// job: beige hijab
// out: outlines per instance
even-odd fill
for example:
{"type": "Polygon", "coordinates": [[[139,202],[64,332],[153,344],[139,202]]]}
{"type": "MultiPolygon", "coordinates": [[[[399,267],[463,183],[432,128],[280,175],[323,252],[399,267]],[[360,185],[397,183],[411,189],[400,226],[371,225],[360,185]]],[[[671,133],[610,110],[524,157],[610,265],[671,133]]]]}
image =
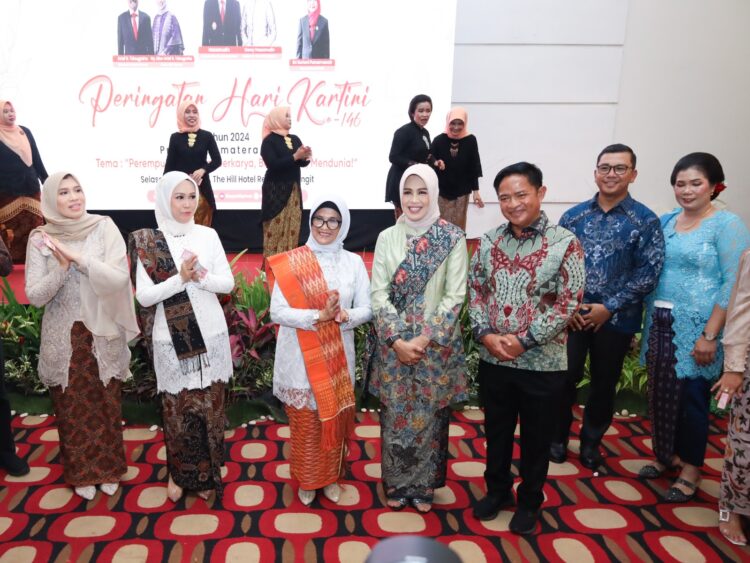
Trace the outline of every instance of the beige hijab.
{"type": "Polygon", "coordinates": [[[0,100],[0,141],[18,155],[27,166],[32,166],[33,162],[33,158],[31,146],[28,138],[25,132],[17,124],[11,125],[7,124],[2,118],[2,112],[6,105],[13,107],[10,101],[4,100],[0,100]]]}
{"type": "Polygon", "coordinates": [[[265,118],[262,129],[262,138],[264,139],[272,132],[282,136],[288,135],[289,130],[286,126],[286,113],[290,110],[290,106],[279,106],[272,109],[265,118]]]}
{"type": "Polygon", "coordinates": [[[130,280],[125,243],[119,231],[109,217],[84,213],[80,219],[70,219],[62,216],[57,207],[57,195],[60,183],[68,175],[78,182],[77,178],[69,172],[58,172],[49,176],[42,188],[41,209],[47,224],[36,229],[30,233],[27,253],[31,252],[32,237],[42,231],[64,242],[85,240],[101,222],[108,222],[104,229],[104,252],[103,261],[89,264],[88,275],[80,276],[81,310],[84,324],[95,337],[103,337],[109,340],[124,336],[127,342],[139,334],[139,330],[135,316],[132,286],[130,280]],[[123,278],[127,280],[124,286],[121,282],[123,278]]]}
{"type": "Polygon", "coordinates": [[[407,168],[402,177],[400,183],[400,195],[402,203],[404,199],[404,189],[407,182],[417,190],[423,184],[427,187],[429,199],[428,209],[424,217],[417,221],[411,221],[404,212],[400,217],[397,222],[405,224],[413,228],[423,232],[441,217],[438,202],[439,189],[438,188],[438,178],[436,173],[430,165],[418,163],[407,168]]]}

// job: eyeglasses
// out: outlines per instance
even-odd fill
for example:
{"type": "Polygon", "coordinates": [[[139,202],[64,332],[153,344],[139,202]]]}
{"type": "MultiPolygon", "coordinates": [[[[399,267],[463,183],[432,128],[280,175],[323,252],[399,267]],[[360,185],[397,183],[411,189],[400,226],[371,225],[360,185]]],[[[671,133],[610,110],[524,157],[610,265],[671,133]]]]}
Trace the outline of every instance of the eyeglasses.
{"type": "Polygon", "coordinates": [[[601,175],[607,176],[612,169],[616,175],[621,176],[625,174],[629,170],[633,167],[626,165],[622,164],[614,165],[614,166],[607,164],[601,164],[596,167],[596,171],[601,175]]]}
{"type": "Polygon", "coordinates": [[[314,227],[318,228],[322,228],[325,224],[328,229],[334,230],[338,230],[342,223],[341,219],[331,218],[325,219],[319,216],[313,216],[311,223],[314,227]]]}

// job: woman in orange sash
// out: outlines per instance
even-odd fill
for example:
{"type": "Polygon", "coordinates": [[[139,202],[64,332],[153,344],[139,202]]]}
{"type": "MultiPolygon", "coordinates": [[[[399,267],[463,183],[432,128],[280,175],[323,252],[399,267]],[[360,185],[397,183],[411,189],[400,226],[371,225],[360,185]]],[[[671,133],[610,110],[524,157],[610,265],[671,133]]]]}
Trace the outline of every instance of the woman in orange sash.
{"type": "Polygon", "coordinates": [[[353,391],[355,356],[354,328],[370,320],[371,315],[369,278],[362,259],[357,255],[343,249],[343,242],[349,230],[350,214],[342,199],[332,195],[317,199],[312,203],[310,215],[310,237],[305,245],[290,251],[272,256],[268,260],[276,281],[271,300],[271,317],[280,325],[277,339],[273,383],[274,395],[284,403],[290,426],[291,452],[291,475],[299,481],[299,498],[304,505],[310,505],[315,498],[316,490],[322,488],[325,496],[334,503],[340,498],[339,478],[344,474],[345,442],[354,424],[354,395],[353,391]]]}

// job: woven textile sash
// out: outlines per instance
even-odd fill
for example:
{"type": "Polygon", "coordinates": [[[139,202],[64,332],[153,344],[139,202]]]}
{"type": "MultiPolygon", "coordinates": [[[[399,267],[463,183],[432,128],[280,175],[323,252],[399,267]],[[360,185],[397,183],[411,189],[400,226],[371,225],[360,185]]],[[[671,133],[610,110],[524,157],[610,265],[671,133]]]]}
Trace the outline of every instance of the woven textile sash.
{"type": "Polygon", "coordinates": [[[399,315],[420,295],[424,292],[427,284],[439,267],[445,260],[463,235],[463,231],[454,225],[442,219],[437,219],[422,236],[413,238],[409,243],[406,255],[401,263],[396,269],[390,286],[389,299],[399,315]]]}
{"type": "MultiPolygon", "coordinates": [[[[197,371],[209,365],[206,347],[187,292],[183,290],[162,302],[171,339],[183,374],[197,371]]],[[[159,230],[141,229],[130,234],[128,242],[128,253],[130,261],[131,281],[136,285],[137,264],[139,259],[151,280],[156,284],[163,282],[178,273],[163,233],[159,230]]],[[[149,350],[153,356],[153,347],[152,340],[154,317],[157,305],[150,307],[139,307],[139,322],[142,333],[147,339],[149,350]]]]}
{"type": "MultiPolygon", "coordinates": [[[[307,330],[297,329],[297,334],[311,388],[315,398],[321,423],[321,446],[324,451],[339,446],[352,430],[354,423],[354,394],[339,326],[334,320],[317,323],[317,330],[307,330]]],[[[322,271],[315,255],[306,245],[293,250],[269,257],[268,262],[273,271],[277,284],[291,307],[301,309],[324,309],[328,296],[328,288],[322,271]]]]}

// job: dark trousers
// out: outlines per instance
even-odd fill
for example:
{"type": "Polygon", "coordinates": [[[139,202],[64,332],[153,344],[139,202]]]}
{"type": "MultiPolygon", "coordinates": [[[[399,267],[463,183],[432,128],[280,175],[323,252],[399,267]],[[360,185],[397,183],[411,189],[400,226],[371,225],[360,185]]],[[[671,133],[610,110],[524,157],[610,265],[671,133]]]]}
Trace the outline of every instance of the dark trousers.
{"type": "Polygon", "coordinates": [[[675,440],[675,452],[682,461],[700,468],[704,463],[706,447],[708,439],[710,404],[710,388],[713,383],[701,377],[691,379],[682,379],[679,410],[675,440]]]}
{"type": "Polygon", "coordinates": [[[568,368],[559,404],[558,422],[553,441],[567,445],[569,438],[570,427],[573,420],[572,408],[575,403],[577,394],[577,386],[583,377],[586,358],[590,357],[590,394],[586,403],[580,435],[581,450],[596,450],[613,419],[615,391],[632,338],[631,334],[622,333],[602,327],[598,332],[588,331],[569,331],[567,344],[568,368]]]}
{"type": "Polygon", "coordinates": [[[11,414],[10,405],[6,394],[4,382],[5,373],[4,364],[4,354],[1,340],[0,342],[0,452],[11,452],[15,453],[15,447],[11,427],[11,414]]]}
{"type": "Polygon", "coordinates": [[[485,432],[487,444],[487,462],[484,476],[489,494],[501,497],[512,493],[513,479],[511,468],[515,426],[520,415],[520,474],[522,481],[518,489],[518,506],[537,511],[543,502],[543,487],[546,481],[549,459],[549,445],[553,430],[554,410],[564,379],[565,371],[540,372],[495,365],[480,360],[478,376],[480,397],[485,411],[485,432]]]}

